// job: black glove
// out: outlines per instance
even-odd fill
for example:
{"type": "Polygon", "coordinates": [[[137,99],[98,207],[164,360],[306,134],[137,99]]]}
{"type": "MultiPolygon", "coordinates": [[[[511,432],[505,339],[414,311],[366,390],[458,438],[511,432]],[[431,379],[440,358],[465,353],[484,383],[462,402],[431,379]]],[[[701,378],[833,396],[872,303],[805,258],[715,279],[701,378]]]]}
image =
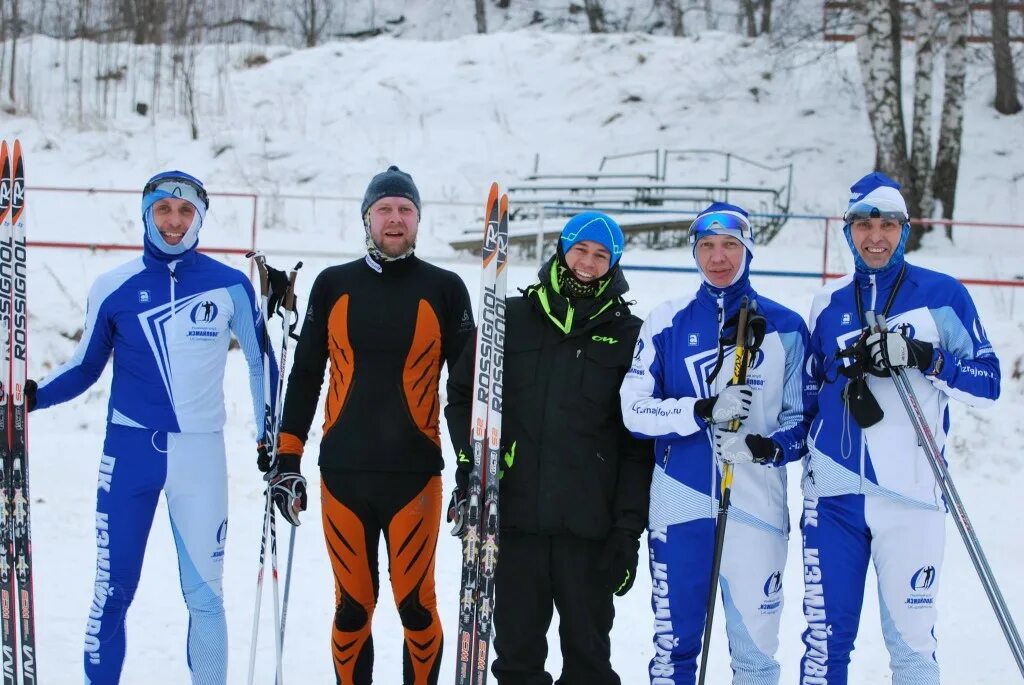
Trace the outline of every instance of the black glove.
{"type": "Polygon", "coordinates": [[[458,487],[453,489],[447,512],[447,521],[453,524],[450,532],[452,536],[461,537],[465,534],[466,526],[467,500],[464,490],[458,487]]]}
{"type": "MultiPolygon", "coordinates": [[[[267,313],[268,321],[275,313],[285,318],[292,316],[288,311],[281,311],[289,286],[289,277],[284,271],[265,265],[267,270],[269,285],[267,313]]],[[[298,336],[294,333],[298,320],[297,315],[289,324],[289,334],[294,340],[298,336]]],[[[298,299],[294,296],[293,301],[294,310],[298,312],[298,299]]]]}
{"type": "Polygon", "coordinates": [[[268,481],[272,500],[284,518],[294,526],[300,525],[299,512],[306,510],[308,501],[306,489],[306,481],[300,472],[300,456],[293,454],[278,454],[277,467],[265,477],[268,481]]]}
{"type": "MultiPolygon", "coordinates": [[[[746,347],[756,350],[760,348],[766,334],[767,326],[767,319],[755,309],[751,309],[748,313],[747,324],[747,336],[746,347]]],[[[739,315],[738,311],[723,324],[720,342],[723,346],[735,345],[736,341],[739,315]]]]}
{"type": "Polygon", "coordinates": [[[638,536],[621,528],[614,528],[610,534],[603,551],[599,569],[603,574],[608,591],[617,596],[624,596],[633,585],[637,573],[639,541],[638,536]]]}
{"type": "Polygon", "coordinates": [[[38,387],[36,381],[28,378],[25,383],[23,390],[25,405],[28,412],[30,412],[34,410],[37,404],[37,400],[36,396],[38,387]]]}
{"type": "Polygon", "coordinates": [[[262,473],[267,473],[270,469],[272,456],[270,455],[268,445],[262,442],[257,444],[257,468],[262,473]]]}
{"type": "Polygon", "coordinates": [[[716,428],[714,432],[714,451],[716,458],[719,462],[741,463],[753,463],[764,465],[777,466],[782,463],[784,456],[782,449],[770,438],[755,434],[745,434],[741,432],[729,432],[716,428]]]}
{"type": "Polygon", "coordinates": [[[749,414],[752,397],[752,390],[748,385],[744,384],[726,386],[717,396],[698,400],[694,406],[694,413],[706,422],[716,424],[726,424],[734,420],[745,420],[749,414]]]}
{"type": "Polygon", "coordinates": [[[910,367],[925,372],[931,367],[934,350],[934,346],[930,343],[914,339],[897,332],[881,332],[872,334],[867,338],[866,343],[872,366],[874,371],[878,372],[900,367],[910,367]]]}

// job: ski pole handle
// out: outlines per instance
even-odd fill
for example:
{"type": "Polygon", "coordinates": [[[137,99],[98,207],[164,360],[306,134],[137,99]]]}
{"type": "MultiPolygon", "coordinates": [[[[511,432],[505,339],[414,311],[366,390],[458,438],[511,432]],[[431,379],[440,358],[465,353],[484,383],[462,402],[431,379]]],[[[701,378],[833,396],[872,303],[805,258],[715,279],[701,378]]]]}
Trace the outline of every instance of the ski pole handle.
{"type": "MultiPolygon", "coordinates": [[[[745,295],[741,301],[738,317],[736,336],[736,342],[732,383],[745,383],[747,367],[747,347],[746,333],[749,309],[749,298],[745,295]]],[[[734,419],[729,423],[728,430],[734,432],[739,430],[741,423],[739,419],[734,419]]]]}

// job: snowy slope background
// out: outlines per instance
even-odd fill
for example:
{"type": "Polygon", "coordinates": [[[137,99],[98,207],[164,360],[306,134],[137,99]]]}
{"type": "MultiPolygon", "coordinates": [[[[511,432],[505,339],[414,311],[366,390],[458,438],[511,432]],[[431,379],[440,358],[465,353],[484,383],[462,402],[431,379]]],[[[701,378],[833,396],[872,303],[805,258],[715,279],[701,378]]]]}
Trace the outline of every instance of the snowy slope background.
{"type": "MultiPolygon", "coordinates": [[[[763,43],[713,31],[683,40],[637,35],[571,36],[522,31],[430,42],[386,38],[300,50],[261,46],[207,47],[198,60],[200,139],[192,142],[184,115],[147,119],[133,112],[149,77],[127,73],[111,118],[100,119],[100,86],[85,89],[81,105],[57,64],[82,57],[86,74],[95,73],[95,47],[35,37],[29,51],[34,67],[28,115],[0,115],[5,138],[21,137],[27,153],[30,239],[138,243],[137,195],[53,193],[31,187],[138,188],[156,170],[181,167],[205,179],[212,192],[260,193],[258,243],[277,267],[290,266],[300,254],[306,263],[298,279],[302,304],[317,271],[363,248],[357,205],[370,175],[395,162],[414,174],[425,201],[419,252],[460,273],[476,299],[478,268],[473,258],[452,252],[445,243],[474,222],[490,179],[511,183],[529,171],[538,151],[543,172],[594,170],[602,155],[656,148],[718,148],[769,163],[796,163],[793,211],[835,215],[844,205],[848,184],[870,168],[874,155],[851,45],[836,51],[814,42],[778,56],[763,43]],[[247,68],[244,59],[259,52],[271,60],[263,67],[247,68]],[[350,199],[287,199],[287,195],[316,195],[350,199]]],[[[94,578],[93,505],[110,371],[88,393],[63,407],[31,415],[31,453],[39,660],[45,682],[80,683],[82,636],[94,578]]],[[[994,409],[979,411],[956,405],[948,453],[956,480],[1011,608],[1024,622],[1024,536],[1020,536],[1021,416],[1024,314],[1016,309],[1016,289],[971,289],[1003,364],[1003,397],[994,409]]],[[[262,499],[252,448],[253,425],[243,358],[232,352],[227,375],[231,535],[224,565],[230,637],[230,683],[244,682],[249,647],[262,499]]],[[[1016,154],[1024,142],[1020,117],[1001,117],[987,106],[993,90],[986,53],[978,52],[971,68],[957,214],[964,220],[1020,222],[1024,169],[1016,154]]],[[[135,605],[129,615],[129,644],[123,682],[188,682],[183,643],[187,622],[165,508],[160,504],[135,605]]],[[[994,684],[1016,682],[1017,673],[951,520],[937,630],[945,683],[994,684]]],[[[31,375],[39,377],[71,356],[88,286],[96,276],[127,258],[127,254],[39,249],[30,254],[31,375]]],[[[299,532],[284,668],[289,682],[332,682],[329,643],[333,590],[315,495],[299,532]]],[[[912,259],[963,276],[1014,278],[1024,233],[1008,229],[959,229],[955,245],[933,235],[912,259]]],[[[646,682],[646,663],[652,655],[648,575],[643,570],[632,593],[618,600],[612,659],[625,684],[646,682]]],[[[813,272],[821,267],[822,222],[791,221],[772,245],[758,249],[754,267],[813,272]]],[[[791,538],[780,653],[784,681],[794,681],[801,651],[799,534],[791,538]]],[[[383,568],[381,596],[375,618],[376,683],[400,682],[401,630],[383,568]]],[[[888,683],[888,659],[880,635],[877,602],[869,589],[850,682],[888,683]]],[[[201,238],[202,245],[247,247],[252,215],[247,198],[216,197],[201,238]]],[[[448,639],[441,681],[451,679],[460,553],[457,541],[442,534],[437,553],[439,603],[448,639]]],[[[664,299],[697,286],[693,275],[627,271],[639,316],[664,299]]],[[[764,277],[754,284],[767,295],[805,313],[817,280],[764,277]]],[[[629,250],[623,264],[691,265],[688,252],[629,250]]],[[[727,683],[727,650],[720,616],[710,659],[714,678],[727,683]]],[[[258,683],[273,682],[268,623],[263,625],[258,683]]],[[[521,259],[510,268],[509,290],[531,283],[537,264],[521,259]]],[[[680,179],[716,183],[722,168],[680,168],[680,179]]],[[[790,466],[791,516],[800,515],[798,467],[790,466]]],[[[843,247],[832,234],[831,270],[849,270],[843,247]]],[[[549,671],[560,672],[556,628],[552,625],[549,671]]],[[[445,493],[450,490],[452,456],[446,441],[445,493]]],[[[318,489],[317,470],[306,464],[311,493],[318,489]]]]}

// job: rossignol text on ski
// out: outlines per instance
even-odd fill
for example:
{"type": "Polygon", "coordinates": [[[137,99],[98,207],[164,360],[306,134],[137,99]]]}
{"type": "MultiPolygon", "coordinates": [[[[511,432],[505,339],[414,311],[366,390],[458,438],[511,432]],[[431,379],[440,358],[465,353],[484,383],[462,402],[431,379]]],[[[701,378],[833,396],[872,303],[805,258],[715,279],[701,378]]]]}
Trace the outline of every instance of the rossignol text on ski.
{"type": "Polygon", "coordinates": [[[35,630],[27,434],[27,408],[24,394],[28,355],[26,248],[24,165],[20,141],[15,140],[10,150],[6,141],[0,142],[0,286],[0,341],[6,366],[0,373],[0,454],[2,458],[2,474],[0,478],[0,611],[3,685],[36,683],[35,630]]]}
{"type": "Polygon", "coordinates": [[[482,251],[482,268],[479,321],[476,344],[471,430],[473,463],[468,482],[466,531],[463,537],[463,562],[460,600],[456,676],[456,685],[481,685],[486,682],[494,598],[494,576],[498,559],[498,467],[501,435],[503,355],[505,328],[505,301],[508,236],[508,196],[499,194],[498,184],[493,183],[488,197],[482,251]]]}

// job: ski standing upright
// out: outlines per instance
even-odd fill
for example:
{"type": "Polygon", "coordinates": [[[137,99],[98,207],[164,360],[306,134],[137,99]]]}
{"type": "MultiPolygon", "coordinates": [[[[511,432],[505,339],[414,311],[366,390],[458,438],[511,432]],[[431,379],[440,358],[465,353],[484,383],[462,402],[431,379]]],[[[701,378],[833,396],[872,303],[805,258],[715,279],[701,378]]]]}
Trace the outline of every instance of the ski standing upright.
{"type": "Polygon", "coordinates": [[[10,151],[6,141],[0,142],[0,308],[0,342],[6,367],[0,374],[0,452],[3,466],[0,478],[0,605],[3,685],[36,683],[34,598],[33,587],[27,435],[27,408],[24,395],[28,351],[27,310],[26,233],[24,213],[24,165],[20,141],[15,140],[10,151]]]}
{"type": "Polygon", "coordinates": [[[466,528],[463,538],[462,585],[460,599],[456,685],[483,685],[486,681],[494,599],[494,576],[498,559],[498,473],[501,432],[503,354],[505,330],[505,301],[508,242],[508,195],[499,195],[498,184],[493,183],[488,196],[483,240],[479,324],[476,341],[471,432],[473,463],[468,482],[466,528]]]}

